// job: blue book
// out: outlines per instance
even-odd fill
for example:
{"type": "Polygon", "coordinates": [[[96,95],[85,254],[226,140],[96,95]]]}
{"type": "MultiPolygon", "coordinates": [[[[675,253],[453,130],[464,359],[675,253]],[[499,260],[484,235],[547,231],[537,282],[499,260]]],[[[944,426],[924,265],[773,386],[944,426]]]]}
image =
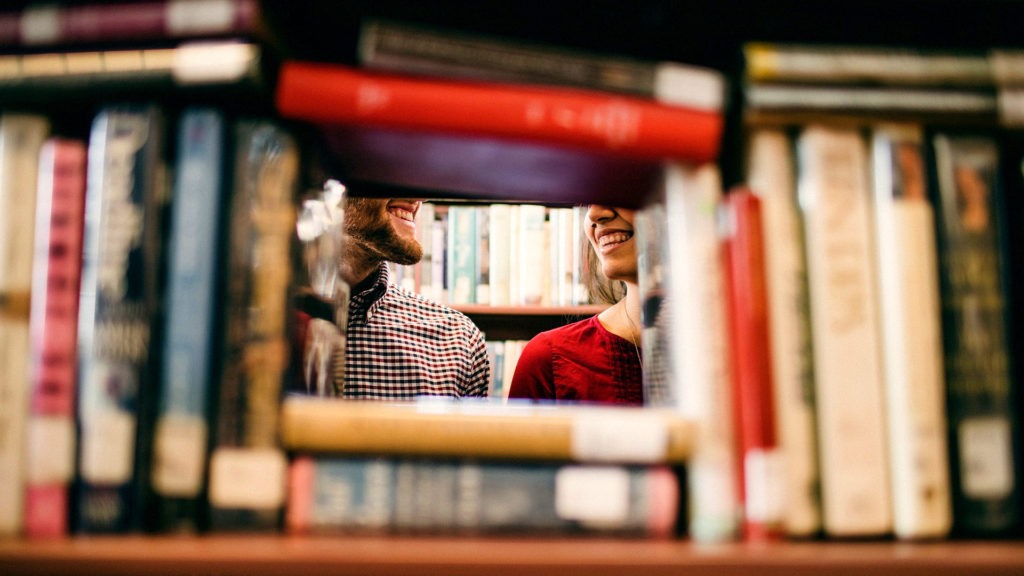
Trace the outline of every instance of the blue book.
{"type": "Polygon", "coordinates": [[[101,110],[94,119],[89,140],[82,279],[80,292],[78,364],[80,390],[78,416],[81,433],[78,450],[78,475],[72,509],[74,531],[83,533],[140,531],[147,499],[151,430],[160,352],[154,337],[159,336],[163,232],[161,224],[165,199],[163,174],[164,120],[162,111],[153,105],[113,105],[101,110]]]}
{"type": "Polygon", "coordinates": [[[223,163],[225,140],[225,121],[221,112],[211,108],[192,108],[185,111],[178,122],[176,167],[168,244],[167,308],[158,412],[154,433],[152,480],[155,507],[153,519],[159,531],[194,532],[201,530],[200,503],[204,494],[208,436],[208,405],[211,392],[212,361],[221,249],[220,233],[225,171],[223,163]]]}

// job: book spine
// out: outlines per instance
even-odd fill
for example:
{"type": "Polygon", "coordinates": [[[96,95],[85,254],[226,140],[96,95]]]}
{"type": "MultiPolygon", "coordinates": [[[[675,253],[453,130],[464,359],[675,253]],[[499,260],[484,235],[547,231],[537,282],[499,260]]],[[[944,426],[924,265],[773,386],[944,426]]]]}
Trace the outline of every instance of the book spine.
{"type": "Polygon", "coordinates": [[[655,200],[645,207],[642,247],[643,277],[662,279],[642,290],[645,396],[647,403],[675,410],[693,422],[701,442],[695,445],[688,465],[688,532],[696,541],[731,541],[739,536],[741,514],[731,376],[731,359],[724,293],[725,287],[716,215],[722,196],[721,178],[715,165],[691,166],[672,162],[665,167],[664,180],[655,200]]]}
{"type": "Polygon", "coordinates": [[[36,200],[40,150],[50,130],[48,119],[37,115],[6,113],[0,116],[0,307],[0,399],[0,471],[0,535],[21,535],[24,529],[24,499],[26,466],[25,447],[29,405],[28,385],[29,376],[30,317],[36,200]]]}
{"type": "Polygon", "coordinates": [[[495,306],[505,306],[509,305],[510,292],[509,287],[510,280],[511,244],[511,205],[502,203],[493,203],[488,206],[489,214],[489,260],[490,303],[495,306]]]}
{"type": "Polygon", "coordinates": [[[476,207],[472,205],[451,205],[448,209],[447,251],[449,259],[449,265],[447,269],[449,292],[448,303],[453,304],[476,304],[477,275],[477,220],[476,207]]]}
{"type": "Polygon", "coordinates": [[[167,320],[165,326],[158,409],[154,433],[152,476],[154,498],[152,514],[158,531],[197,532],[201,529],[200,502],[205,482],[208,435],[208,401],[214,391],[211,386],[215,307],[217,290],[221,220],[219,216],[225,176],[223,160],[226,140],[223,114],[215,109],[195,108],[186,110],[178,121],[177,130],[175,178],[168,247],[167,320]]]}
{"type": "Polygon", "coordinates": [[[640,537],[667,537],[673,534],[678,506],[679,485],[672,471],[665,467],[515,462],[480,462],[457,460],[377,458],[340,458],[300,456],[291,464],[287,530],[293,533],[362,532],[586,534],[630,535],[640,537]]]}
{"type": "Polygon", "coordinates": [[[210,529],[214,531],[277,530],[285,497],[286,458],[280,444],[278,414],[289,363],[288,330],[287,326],[292,245],[295,228],[299,154],[292,136],[273,122],[260,120],[239,121],[234,129],[235,155],[233,166],[234,184],[228,211],[227,279],[222,314],[224,332],[218,381],[219,390],[209,474],[210,529]]]}
{"type": "Polygon", "coordinates": [[[40,153],[32,286],[30,370],[30,404],[27,453],[28,465],[25,510],[25,535],[30,538],[49,538],[68,535],[69,491],[75,472],[76,419],[75,415],[78,311],[86,180],[86,147],[84,141],[52,137],[44,143],[40,153]]]}
{"type": "Polygon", "coordinates": [[[745,74],[747,78],[758,81],[834,84],[937,86],[988,86],[994,82],[993,67],[987,54],[981,52],[928,50],[922,49],[873,46],[793,44],[763,42],[747,42],[742,48],[745,61],[745,74]]]}
{"type": "Polygon", "coordinates": [[[518,267],[512,271],[511,282],[518,284],[518,301],[513,302],[513,305],[537,306],[544,304],[549,287],[548,278],[550,273],[549,266],[549,251],[544,248],[547,244],[547,207],[539,204],[523,204],[518,207],[518,217],[517,222],[519,227],[517,235],[518,267]]]}
{"type": "Polygon", "coordinates": [[[651,62],[515,41],[492,36],[474,35],[384,20],[372,20],[363,25],[359,35],[358,56],[362,67],[398,72],[493,81],[555,85],[597,90],[656,99],[670,104],[721,107],[724,83],[720,74],[710,69],[674,62],[651,62]]]}
{"type": "Polygon", "coordinates": [[[367,72],[338,65],[291,61],[281,67],[276,96],[277,109],[286,118],[332,124],[350,124],[382,128],[467,134],[542,142],[587,150],[611,152],[630,157],[657,159],[668,157],[696,161],[708,161],[717,158],[723,121],[721,111],[665,105],[645,100],[595,92],[509,84],[459,82],[367,72]]]}
{"type": "Polygon", "coordinates": [[[807,276],[801,220],[797,201],[795,156],[789,136],[782,129],[756,128],[750,133],[748,144],[747,185],[762,199],[764,229],[771,232],[764,237],[766,281],[770,323],[772,375],[775,397],[777,437],[784,455],[785,499],[783,524],[786,534],[795,537],[811,537],[821,529],[821,518],[814,396],[814,378],[807,287],[807,276]]]}
{"type": "Polygon", "coordinates": [[[725,195],[720,218],[723,237],[724,270],[733,356],[733,391],[739,458],[738,466],[744,513],[744,537],[748,540],[761,541],[778,539],[782,535],[783,499],[783,453],[777,440],[774,389],[771,370],[771,344],[769,326],[761,200],[747,188],[737,187],[725,195]]]}
{"type": "Polygon", "coordinates": [[[942,344],[934,216],[928,194],[921,130],[913,125],[882,125],[874,128],[872,136],[874,187],[874,207],[886,395],[889,454],[893,502],[893,532],[899,538],[935,538],[947,535],[952,525],[946,430],[945,384],[942,369],[942,344]]]}
{"type": "Polygon", "coordinates": [[[70,96],[94,97],[159,95],[166,91],[198,93],[204,87],[257,87],[261,81],[261,50],[256,44],[232,40],[217,41],[197,41],[166,48],[118,49],[82,52],[60,52],[0,55],[0,68],[6,72],[0,78],[0,94],[6,104],[49,101],[70,96]]]}
{"type": "Polygon", "coordinates": [[[966,535],[1005,535],[1020,525],[1020,478],[1019,415],[1014,412],[1015,383],[1011,376],[1012,362],[1008,340],[1006,276],[1001,183],[998,178],[999,150],[992,136],[936,133],[929,139],[934,152],[940,271],[945,367],[953,507],[953,532],[966,535]]]}
{"type": "Polygon", "coordinates": [[[13,45],[37,46],[94,42],[106,42],[134,39],[164,39],[257,32],[261,25],[259,7],[255,0],[160,0],[156,1],[101,3],[78,5],[31,5],[20,11],[2,15],[6,26],[0,27],[0,45],[13,45]]]}
{"type": "Polygon", "coordinates": [[[816,125],[804,126],[797,140],[799,175],[798,187],[805,225],[812,336],[813,340],[824,529],[828,536],[879,536],[891,530],[891,500],[886,457],[888,448],[885,434],[883,370],[881,360],[869,208],[871,191],[867,178],[869,167],[865,142],[857,130],[816,125]]]}
{"type": "Polygon", "coordinates": [[[150,454],[159,358],[158,344],[161,290],[163,212],[165,199],[163,155],[164,115],[158,107],[121,105],[102,109],[93,121],[88,147],[87,186],[78,341],[79,404],[78,415],[80,430],[77,485],[74,498],[74,531],[81,533],[125,532],[141,530],[149,486],[150,454]]]}

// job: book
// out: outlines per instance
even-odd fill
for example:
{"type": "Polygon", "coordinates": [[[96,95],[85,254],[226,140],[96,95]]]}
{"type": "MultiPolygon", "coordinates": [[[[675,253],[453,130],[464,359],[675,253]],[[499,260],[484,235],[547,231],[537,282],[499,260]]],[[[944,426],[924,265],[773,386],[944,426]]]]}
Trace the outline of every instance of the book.
{"type": "Polygon", "coordinates": [[[947,535],[951,525],[951,509],[944,378],[934,213],[927,191],[927,175],[921,129],[915,125],[877,125],[871,130],[875,229],[883,359],[885,374],[885,397],[893,507],[893,533],[898,538],[939,538],[947,535]]]}
{"type": "Polygon", "coordinates": [[[946,86],[990,86],[994,80],[993,66],[987,50],[921,48],[917,47],[852,44],[820,44],[758,41],[743,43],[744,77],[760,82],[775,82],[855,85],[946,86]]]}
{"type": "Polygon", "coordinates": [[[448,304],[473,304],[477,302],[478,272],[478,222],[477,207],[473,205],[453,204],[448,207],[447,257],[449,263],[447,268],[448,304]]]}
{"type": "Polygon", "coordinates": [[[384,19],[366,19],[360,26],[357,61],[365,68],[442,77],[530,84],[553,85],[597,90],[655,99],[663,103],[720,109],[725,81],[721,73],[710,68],[670,61],[648,61],[502,37],[384,19]]]}
{"type": "Polygon", "coordinates": [[[278,112],[286,118],[324,125],[336,124],[419,131],[428,131],[532,141],[644,159],[672,158],[697,162],[714,160],[718,155],[723,124],[722,108],[670,106],[648,100],[590,91],[507,83],[459,81],[366,71],[341,65],[289,59],[281,64],[275,99],[278,112]]]}
{"type": "Polygon", "coordinates": [[[7,105],[37,106],[43,104],[85,106],[117,99],[162,98],[187,94],[192,98],[229,99],[236,106],[269,107],[270,87],[268,69],[271,65],[265,47],[255,43],[231,39],[219,40],[198,40],[167,47],[124,48],[87,51],[68,51],[0,55],[0,103],[7,105]],[[251,97],[252,104],[236,98],[240,93],[251,97]]]}
{"type": "Polygon", "coordinates": [[[1007,535],[1020,526],[1020,481],[1019,416],[1014,409],[1016,389],[1007,323],[1011,313],[1007,292],[1006,248],[1003,243],[1005,210],[999,176],[999,149],[995,137],[986,133],[959,133],[944,131],[927,136],[934,160],[934,204],[936,208],[945,377],[953,508],[953,533],[959,535],[1007,535]]]}
{"type": "Polygon", "coordinates": [[[32,300],[30,313],[29,386],[29,407],[26,455],[27,463],[24,522],[24,535],[29,538],[65,537],[69,532],[69,492],[75,472],[77,373],[77,331],[86,181],[86,146],[84,140],[62,137],[50,137],[44,142],[39,153],[39,169],[32,276],[32,300]]]}
{"type": "Polygon", "coordinates": [[[159,373],[164,230],[162,225],[167,194],[165,188],[165,112],[156,105],[115,104],[104,108],[94,117],[89,135],[82,275],[79,310],[78,349],[79,398],[77,414],[80,433],[77,460],[77,476],[73,499],[73,531],[80,534],[123,533],[141,531],[149,500],[152,431],[159,373]]]}
{"type": "Polygon", "coordinates": [[[220,312],[223,336],[217,345],[220,353],[209,466],[208,501],[210,530],[217,532],[278,530],[285,500],[286,458],[279,437],[279,408],[289,367],[289,305],[296,218],[295,199],[298,191],[299,155],[294,136],[271,120],[239,120],[233,128],[234,156],[231,160],[234,179],[227,210],[227,257],[223,271],[227,280],[220,312]]]}
{"type": "Polygon", "coordinates": [[[745,82],[742,88],[744,104],[743,117],[749,123],[807,123],[819,121],[825,116],[858,121],[884,119],[925,122],[957,123],[995,126],[1000,121],[997,91],[990,87],[911,87],[893,86],[799,85],[765,82],[745,82]]]}
{"type": "Polygon", "coordinates": [[[880,349],[874,255],[871,237],[869,167],[866,143],[857,129],[814,124],[803,127],[797,137],[798,190],[806,241],[811,330],[814,357],[823,529],[828,537],[855,537],[882,536],[892,529],[892,510],[885,428],[884,378],[880,349]]]}
{"type": "Polygon", "coordinates": [[[126,43],[130,41],[164,41],[203,37],[235,35],[264,35],[268,32],[257,0],[153,0],[149,1],[83,2],[59,4],[39,1],[24,2],[22,6],[4,8],[0,13],[0,46],[27,48],[62,45],[71,46],[104,43],[126,43]]]}
{"type": "Polygon", "coordinates": [[[491,203],[487,206],[489,225],[489,286],[490,304],[494,306],[506,306],[510,304],[510,293],[509,286],[511,279],[511,252],[513,248],[511,244],[511,217],[512,205],[504,203],[491,203]]]}
{"type": "Polygon", "coordinates": [[[518,300],[512,302],[513,305],[537,306],[550,303],[550,265],[550,232],[547,219],[548,208],[541,204],[521,204],[518,208],[517,229],[515,236],[517,243],[514,249],[518,252],[516,269],[511,270],[510,281],[517,284],[518,300]]]}
{"type": "Polygon", "coordinates": [[[34,230],[40,149],[50,132],[50,120],[40,115],[6,112],[0,116],[0,295],[2,306],[0,317],[0,401],[0,535],[12,536],[23,534],[24,520],[26,459],[25,454],[27,417],[29,412],[29,377],[30,315],[34,251],[34,230]]]}
{"type": "Polygon", "coordinates": [[[686,460],[692,448],[693,431],[689,420],[669,411],[636,407],[606,407],[577,404],[537,404],[521,402],[502,403],[488,400],[457,402],[441,399],[396,403],[370,403],[346,400],[287,396],[281,408],[281,437],[284,448],[295,452],[377,455],[431,456],[489,459],[515,458],[539,460],[567,460],[583,462],[650,463],[680,463],[686,460]]]}
{"type": "Polygon", "coordinates": [[[765,261],[771,347],[772,378],[775,400],[777,439],[784,454],[783,528],[787,536],[805,538],[816,535],[821,527],[820,477],[817,455],[813,357],[811,344],[806,262],[802,222],[797,199],[795,155],[789,135],[781,129],[761,127],[749,130],[746,143],[746,185],[762,200],[763,228],[771,232],[764,237],[765,261]]]}
{"type": "Polygon", "coordinates": [[[672,469],[662,465],[623,465],[423,458],[377,457],[352,458],[298,455],[290,466],[287,532],[299,534],[353,532],[406,533],[597,535],[667,538],[674,534],[680,487],[672,469]]]}
{"type": "Polygon", "coordinates": [[[220,295],[221,235],[221,208],[230,174],[226,171],[227,123],[222,112],[215,108],[186,108],[175,123],[176,149],[173,190],[167,246],[166,320],[162,340],[163,349],[156,418],[154,427],[151,481],[153,493],[151,515],[154,529],[161,532],[199,532],[203,526],[201,503],[204,495],[209,427],[209,402],[215,390],[212,386],[215,362],[216,305],[220,295]]]}
{"type": "Polygon", "coordinates": [[[673,412],[692,422],[698,442],[694,444],[687,466],[687,516],[684,521],[687,533],[698,542],[732,541],[740,536],[742,516],[731,375],[731,352],[729,346],[724,274],[717,225],[717,214],[722,198],[721,178],[717,166],[669,163],[664,167],[663,182],[638,213],[636,229],[639,241],[638,276],[642,308],[645,403],[673,412]]]}
{"type": "Polygon", "coordinates": [[[739,484],[743,506],[743,538],[753,541],[778,540],[783,533],[783,504],[785,495],[783,469],[785,456],[777,439],[774,383],[772,378],[771,349],[767,295],[764,233],[761,201],[749,188],[738,186],[729,190],[722,202],[720,221],[724,259],[724,272],[733,363],[733,394],[737,432],[739,484]]]}

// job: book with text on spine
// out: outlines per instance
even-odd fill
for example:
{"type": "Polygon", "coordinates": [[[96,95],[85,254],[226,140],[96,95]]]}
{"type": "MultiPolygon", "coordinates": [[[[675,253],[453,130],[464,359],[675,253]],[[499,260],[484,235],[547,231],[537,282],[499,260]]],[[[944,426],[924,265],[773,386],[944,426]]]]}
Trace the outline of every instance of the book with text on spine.
{"type": "Polygon", "coordinates": [[[294,246],[299,167],[299,154],[293,135],[270,119],[239,120],[233,128],[234,156],[231,160],[234,183],[226,209],[226,262],[222,271],[227,280],[219,310],[222,324],[217,372],[208,485],[208,508],[211,532],[278,530],[285,499],[286,457],[280,443],[279,418],[280,402],[290,370],[289,309],[294,246]]]}
{"type": "Polygon", "coordinates": [[[1020,416],[1015,409],[1016,382],[1013,378],[1015,360],[1011,353],[1008,322],[1013,305],[1007,294],[1007,255],[1003,191],[999,176],[999,148],[994,136],[984,133],[937,132],[927,136],[934,160],[934,204],[936,211],[947,413],[954,535],[1008,535],[1021,523],[1021,487],[1020,416]]]}
{"type": "Polygon", "coordinates": [[[466,459],[379,457],[346,458],[342,457],[299,455],[291,462],[286,530],[291,533],[407,533],[596,535],[666,538],[674,535],[680,487],[674,472],[667,466],[514,461],[482,461],[466,459]]]}
{"type": "Polygon", "coordinates": [[[93,120],[88,145],[87,187],[78,337],[79,400],[77,413],[80,430],[76,487],[74,494],[73,531],[83,534],[136,532],[143,529],[143,516],[148,504],[152,432],[158,377],[163,258],[163,212],[167,195],[164,189],[165,112],[155,105],[116,104],[102,109],[93,120]]]}
{"type": "Polygon", "coordinates": [[[31,538],[62,537],[68,535],[69,492],[75,473],[77,373],[77,331],[86,181],[86,146],[83,140],[53,137],[45,141],[40,152],[32,285],[33,291],[30,321],[30,398],[27,434],[27,487],[25,497],[25,536],[31,538]]]}

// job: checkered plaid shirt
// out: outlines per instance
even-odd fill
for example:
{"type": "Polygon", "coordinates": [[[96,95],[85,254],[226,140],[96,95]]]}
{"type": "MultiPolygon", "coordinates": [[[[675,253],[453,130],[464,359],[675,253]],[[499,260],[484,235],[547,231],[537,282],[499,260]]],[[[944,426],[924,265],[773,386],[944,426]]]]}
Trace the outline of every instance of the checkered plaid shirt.
{"type": "Polygon", "coordinates": [[[390,400],[406,400],[425,395],[457,397],[487,395],[490,376],[490,367],[483,334],[466,315],[390,283],[390,270],[385,262],[378,269],[376,281],[360,294],[351,294],[348,313],[344,376],[336,373],[335,384],[346,398],[390,400]]]}

